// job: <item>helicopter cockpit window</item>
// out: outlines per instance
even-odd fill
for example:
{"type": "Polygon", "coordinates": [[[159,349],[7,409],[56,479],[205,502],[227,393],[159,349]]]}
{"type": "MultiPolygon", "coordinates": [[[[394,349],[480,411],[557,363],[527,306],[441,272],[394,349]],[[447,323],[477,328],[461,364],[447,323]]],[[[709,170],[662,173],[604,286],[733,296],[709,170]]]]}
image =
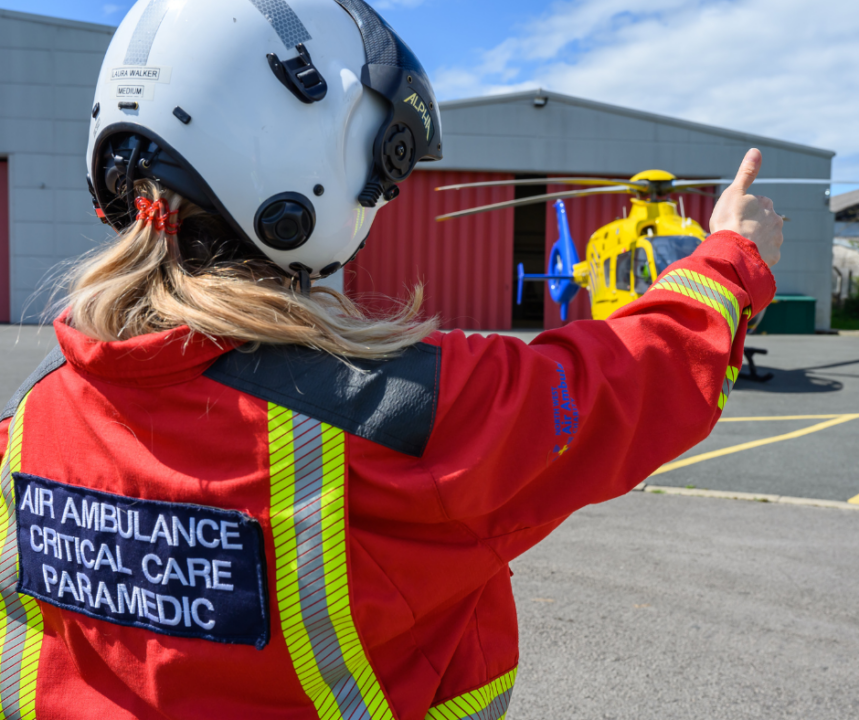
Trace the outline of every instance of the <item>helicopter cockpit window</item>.
{"type": "Polygon", "coordinates": [[[656,236],[649,239],[653,249],[657,271],[660,275],[668,266],[691,255],[702,242],[699,238],[692,236],[656,236]]]}
{"type": "Polygon", "coordinates": [[[651,285],[653,281],[650,263],[646,249],[641,247],[635,249],[634,268],[634,275],[635,281],[634,292],[640,295],[645,293],[651,285]]]}
{"type": "Polygon", "coordinates": [[[617,256],[616,265],[616,286],[617,290],[630,291],[630,285],[632,254],[628,251],[622,253],[617,256]]]}

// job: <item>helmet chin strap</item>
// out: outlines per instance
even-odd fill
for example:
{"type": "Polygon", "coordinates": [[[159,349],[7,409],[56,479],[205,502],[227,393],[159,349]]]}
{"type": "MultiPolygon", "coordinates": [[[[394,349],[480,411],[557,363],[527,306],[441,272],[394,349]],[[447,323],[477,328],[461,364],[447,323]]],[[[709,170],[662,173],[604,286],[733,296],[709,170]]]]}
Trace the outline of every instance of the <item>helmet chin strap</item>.
{"type": "Polygon", "coordinates": [[[297,279],[298,279],[300,294],[304,297],[310,297],[311,283],[310,274],[307,269],[299,269],[297,279]]]}

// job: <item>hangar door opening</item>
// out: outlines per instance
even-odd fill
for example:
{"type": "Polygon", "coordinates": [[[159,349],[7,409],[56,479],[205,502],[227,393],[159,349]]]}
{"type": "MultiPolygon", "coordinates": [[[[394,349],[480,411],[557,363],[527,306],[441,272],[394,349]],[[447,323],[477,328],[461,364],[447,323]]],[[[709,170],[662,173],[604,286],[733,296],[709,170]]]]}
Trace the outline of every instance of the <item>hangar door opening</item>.
{"type": "Polygon", "coordinates": [[[11,306],[10,257],[10,245],[9,238],[10,230],[9,207],[9,189],[8,164],[6,160],[0,160],[0,323],[10,323],[11,306]]]}
{"type": "MultiPolygon", "coordinates": [[[[525,273],[532,274],[546,273],[546,236],[547,218],[544,203],[516,208],[514,218],[513,265],[513,292],[512,327],[516,329],[527,329],[542,330],[544,326],[544,283],[528,282],[523,285],[522,305],[517,304],[518,266],[523,263],[525,273]]],[[[516,187],[515,196],[516,200],[542,195],[548,191],[546,185],[516,187]]],[[[517,179],[528,179],[532,176],[517,176],[517,179]]]]}
{"type": "Polygon", "coordinates": [[[371,311],[388,312],[396,309],[416,283],[423,282],[425,295],[424,313],[428,316],[438,315],[444,329],[506,330],[511,328],[511,311],[515,289],[512,264],[513,255],[514,213],[512,208],[440,222],[435,217],[454,211],[513,200],[513,188],[508,186],[463,189],[458,191],[437,192],[436,187],[513,179],[512,174],[418,170],[400,188],[400,196],[379,211],[365,247],[346,269],[344,277],[346,293],[371,311]]]}

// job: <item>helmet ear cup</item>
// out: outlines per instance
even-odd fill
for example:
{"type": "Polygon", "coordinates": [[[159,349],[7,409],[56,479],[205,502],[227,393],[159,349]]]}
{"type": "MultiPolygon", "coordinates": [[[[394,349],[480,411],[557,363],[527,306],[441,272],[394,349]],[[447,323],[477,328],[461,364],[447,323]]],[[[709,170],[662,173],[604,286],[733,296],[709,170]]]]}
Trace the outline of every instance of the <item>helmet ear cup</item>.
{"type": "Polygon", "coordinates": [[[289,251],[297,249],[307,243],[313,233],[316,223],[316,215],[314,206],[308,198],[298,193],[281,193],[270,198],[260,206],[256,214],[254,226],[257,235],[264,244],[276,250],[289,251]]]}
{"type": "Polygon", "coordinates": [[[408,125],[395,123],[390,126],[385,132],[381,150],[383,168],[387,177],[397,183],[404,181],[411,173],[417,161],[416,154],[416,143],[414,135],[408,125]]]}

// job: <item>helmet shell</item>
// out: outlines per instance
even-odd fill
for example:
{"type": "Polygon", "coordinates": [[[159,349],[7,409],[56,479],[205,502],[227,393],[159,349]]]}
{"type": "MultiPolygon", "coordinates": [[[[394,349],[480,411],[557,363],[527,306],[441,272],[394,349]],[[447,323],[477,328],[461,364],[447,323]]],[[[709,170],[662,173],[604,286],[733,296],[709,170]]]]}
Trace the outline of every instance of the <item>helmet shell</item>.
{"type": "MultiPolygon", "coordinates": [[[[287,272],[298,263],[317,277],[334,264],[342,265],[352,258],[366,238],[380,205],[364,208],[357,200],[373,170],[373,144],[389,113],[383,98],[363,85],[360,77],[366,61],[364,41],[355,20],[334,0],[159,0],[139,0],[119,27],[105,57],[97,87],[87,155],[90,178],[100,205],[104,208],[111,198],[103,179],[105,155],[114,140],[132,133],[154,142],[193,175],[215,208],[244,236],[287,272]],[[290,251],[265,244],[254,221],[270,199],[287,194],[306,199],[315,217],[310,240],[290,251]],[[298,44],[302,42],[328,89],[321,102],[303,103],[278,80],[266,56],[274,52],[282,62],[299,57],[298,44]]],[[[115,227],[122,221],[108,215],[115,227]]],[[[147,161],[145,147],[140,162],[147,161]]]]}

